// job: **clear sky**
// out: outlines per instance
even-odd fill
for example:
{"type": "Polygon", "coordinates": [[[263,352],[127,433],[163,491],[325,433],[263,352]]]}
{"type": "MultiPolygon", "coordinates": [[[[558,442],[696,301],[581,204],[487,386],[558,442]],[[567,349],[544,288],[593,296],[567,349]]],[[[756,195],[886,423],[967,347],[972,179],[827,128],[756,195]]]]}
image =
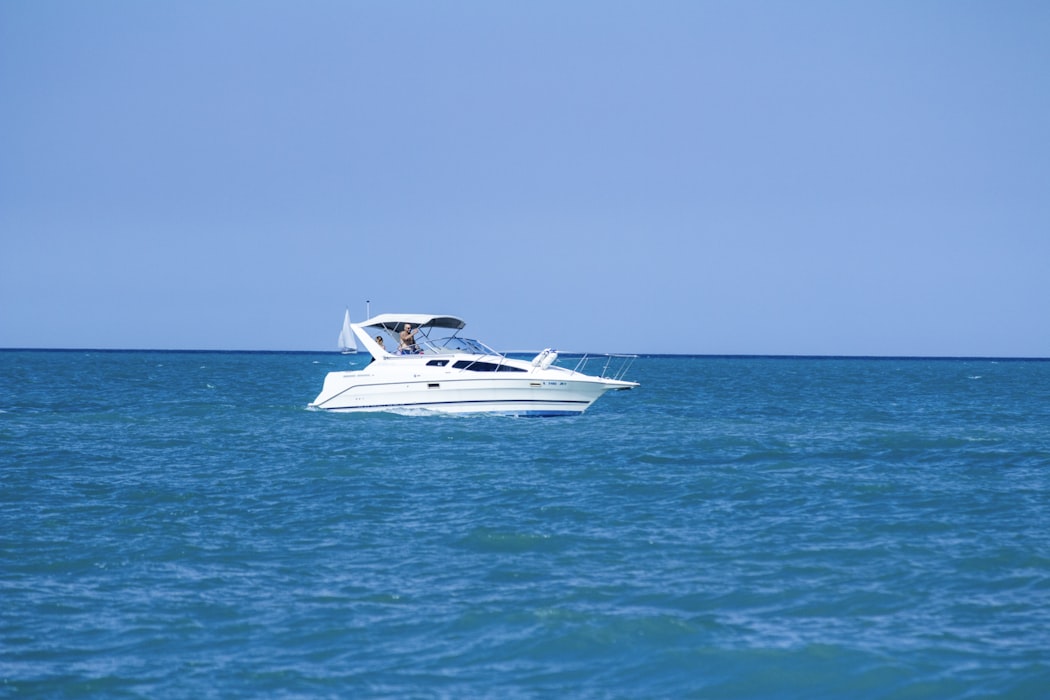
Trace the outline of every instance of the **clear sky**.
{"type": "Polygon", "coordinates": [[[333,350],[345,306],[361,321],[369,299],[372,312],[435,312],[462,316],[473,334],[498,348],[692,353],[998,356],[1050,356],[1050,2],[1005,0],[516,2],[1,0],[0,5],[0,347],[333,350]]]}

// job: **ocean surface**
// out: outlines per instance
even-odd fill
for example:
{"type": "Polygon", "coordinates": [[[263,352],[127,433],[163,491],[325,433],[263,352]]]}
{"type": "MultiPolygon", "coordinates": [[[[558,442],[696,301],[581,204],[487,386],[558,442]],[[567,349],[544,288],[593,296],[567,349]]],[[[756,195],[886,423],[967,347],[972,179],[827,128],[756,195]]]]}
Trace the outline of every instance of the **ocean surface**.
{"type": "Polygon", "coordinates": [[[308,409],[327,371],[365,360],[327,354],[4,351],[0,353],[0,697],[300,698],[1050,698],[1050,361],[641,357],[628,375],[642,387],[605,396],[580,417],[560,418],[326,413],[308,409]]]}

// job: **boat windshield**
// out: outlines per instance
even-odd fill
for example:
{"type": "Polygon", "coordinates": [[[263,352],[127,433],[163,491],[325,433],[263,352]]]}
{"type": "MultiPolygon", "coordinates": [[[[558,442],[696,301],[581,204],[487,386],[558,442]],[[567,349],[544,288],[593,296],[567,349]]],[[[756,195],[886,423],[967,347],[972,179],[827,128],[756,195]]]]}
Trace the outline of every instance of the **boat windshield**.
{"type": "Polygon", "coordinates": [[[455,336],[440,338],[420,338],[417,342],[424,347],[424,352],[436,354],[465,353],[479,355],[497,355],[501,354],[478,340],[455,336]]]}

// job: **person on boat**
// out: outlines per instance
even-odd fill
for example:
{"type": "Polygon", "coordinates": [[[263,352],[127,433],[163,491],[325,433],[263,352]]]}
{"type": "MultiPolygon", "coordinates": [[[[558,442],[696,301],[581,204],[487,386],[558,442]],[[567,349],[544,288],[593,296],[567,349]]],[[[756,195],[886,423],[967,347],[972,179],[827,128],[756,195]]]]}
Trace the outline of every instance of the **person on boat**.
{"type": "Polygon", "coordinates": [[[384,341],[382,337],[383,336],[377,335],[375,339],[380,348],[381,349],[385,351],[384,341]]]}
{"type": "Polygon", "coordinates": [[[412,329],[411,325],[406,323],[400,333],[400,344],[399,348],[402,354],[415,354],[419,352],[414,335],[418,332],[418,329],[412,329]]]}

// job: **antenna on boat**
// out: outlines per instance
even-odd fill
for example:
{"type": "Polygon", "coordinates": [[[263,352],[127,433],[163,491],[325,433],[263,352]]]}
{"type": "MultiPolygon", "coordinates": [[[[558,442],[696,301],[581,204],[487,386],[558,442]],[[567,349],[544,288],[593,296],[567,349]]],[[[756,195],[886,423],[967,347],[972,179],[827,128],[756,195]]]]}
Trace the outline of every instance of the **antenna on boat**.
{"type": "Polygon", "coordinates": [[[371,318],[370,307],[370,300],[366,300],[366,319],[370,319],[371,318]]]}

